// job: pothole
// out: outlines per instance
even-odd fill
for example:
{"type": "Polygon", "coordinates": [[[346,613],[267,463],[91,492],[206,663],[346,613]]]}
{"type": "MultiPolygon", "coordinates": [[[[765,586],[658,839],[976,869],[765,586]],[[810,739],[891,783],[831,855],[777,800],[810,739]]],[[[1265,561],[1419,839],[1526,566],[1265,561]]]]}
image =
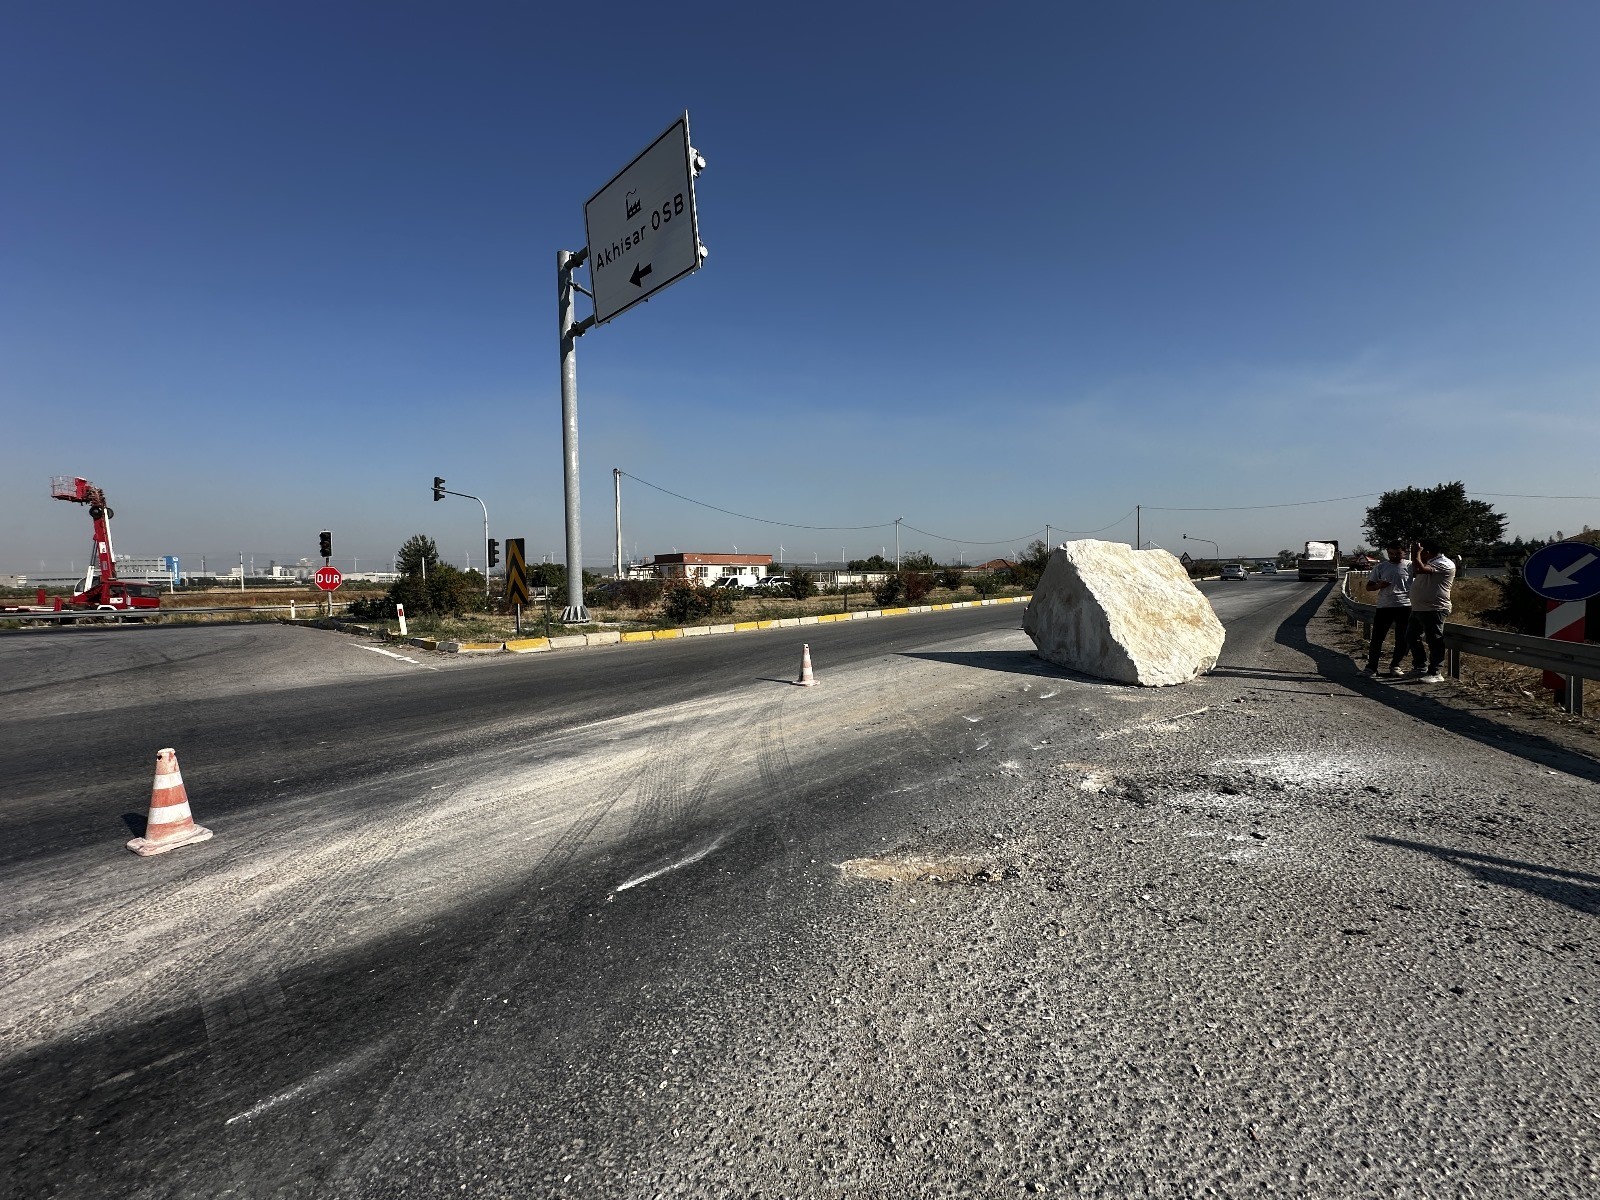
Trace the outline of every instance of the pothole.
{"type": "Polygon", "coordinates": [[[1019,865],[983,855],[922,855],[903,854],[850,859],[838,865],[843,878],[902,884],[961,885],[978,885],[1017,879],[1021,874],[1019,865]]]}

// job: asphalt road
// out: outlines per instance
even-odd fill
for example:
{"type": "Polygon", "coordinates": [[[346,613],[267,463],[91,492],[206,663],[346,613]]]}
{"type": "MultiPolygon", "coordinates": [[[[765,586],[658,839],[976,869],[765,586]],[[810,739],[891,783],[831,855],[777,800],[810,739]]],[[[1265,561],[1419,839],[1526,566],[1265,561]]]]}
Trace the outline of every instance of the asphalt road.
{"type": "Polygon", "coordinates": [[[1255,579],[1206,587],[1230,633],[1218,671],[1181,689],[1121,689],[1053,670],[1032,656],[1013,607],[511,660],[391,659],[341,635],[268,627],[103,630],[0,638],[5,914],[0,925],[0,1151],[14,1195],[129,1196],[1180,1195],[1583,1195],[1597,1190],[1594,820],[1600,765],[1443,708],[1420,686],[1366,682],[1319,637],[1316,586],[1255,579]],[[216,839],[153,860],[128,854],[122,814],[144,808],[155,748],[177,745],[192,802],[216,839]],[[801,632],[811,642],[820,687],[792,688],[801,632]]]}

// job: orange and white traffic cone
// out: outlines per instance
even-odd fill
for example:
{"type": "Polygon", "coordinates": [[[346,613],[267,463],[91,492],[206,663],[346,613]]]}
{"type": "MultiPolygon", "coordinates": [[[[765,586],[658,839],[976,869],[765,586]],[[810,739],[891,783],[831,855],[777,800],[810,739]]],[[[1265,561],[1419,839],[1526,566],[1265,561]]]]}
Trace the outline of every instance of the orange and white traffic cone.
{"type": "Polygon", "coordinates": [[[128,841],[128,848],[143,856],[159,854],[181,846],[210,839],[213,835],[212,831],[194,823],[174,748],[166,748],[158,751],[145,836],[128,841]]]}
{"type": "Polygon", "coordinates": [[[799,677],[796,682],[800,686],[806,687],[815,686],[816,682],[813,672],[809,651],[809,645],[804,643],[803,647],[801,668],[799,677]]]}

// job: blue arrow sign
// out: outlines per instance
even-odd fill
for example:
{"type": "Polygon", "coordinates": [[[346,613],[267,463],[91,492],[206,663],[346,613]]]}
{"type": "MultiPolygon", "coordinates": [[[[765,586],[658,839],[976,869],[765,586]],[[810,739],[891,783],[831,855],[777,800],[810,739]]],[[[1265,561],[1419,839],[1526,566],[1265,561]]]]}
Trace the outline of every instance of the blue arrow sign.
{"type": "Polygon", "coordinates": [[[1581,542],[1567,541],[1551,544],[1537,551],[1527,559],[1523,570],[1525,582],[1538,595],[1557,601],[1576,601],[1600,595],[1600,547],[1581,542]]]}

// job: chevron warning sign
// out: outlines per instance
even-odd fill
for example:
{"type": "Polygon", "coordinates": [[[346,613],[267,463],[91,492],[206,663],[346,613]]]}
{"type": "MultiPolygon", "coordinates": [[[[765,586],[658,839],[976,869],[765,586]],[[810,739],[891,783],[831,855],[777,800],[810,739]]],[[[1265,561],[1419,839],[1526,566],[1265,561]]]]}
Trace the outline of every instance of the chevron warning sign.
{"type": "Polygon", "coordinates": [[[529,598],[525,552],[525,538],[506,538],[505,543],[505,553],[506,565],[505,575],[506,587],[506,601],[508,605],[527,605],[529,598]]]}

